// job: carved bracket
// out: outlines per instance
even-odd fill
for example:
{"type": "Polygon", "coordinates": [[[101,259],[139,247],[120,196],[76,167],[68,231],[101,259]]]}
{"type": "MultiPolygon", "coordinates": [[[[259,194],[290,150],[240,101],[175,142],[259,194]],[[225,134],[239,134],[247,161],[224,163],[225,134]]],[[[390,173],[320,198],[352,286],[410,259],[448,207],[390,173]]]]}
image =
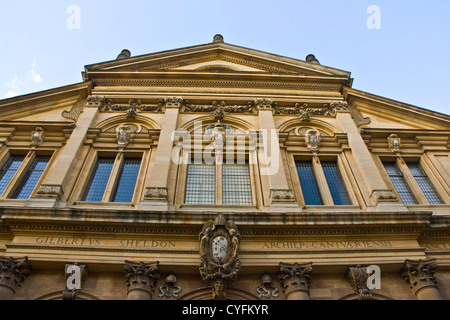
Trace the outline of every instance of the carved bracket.
{"type": "Polygon", "coordinates": [[[63,300],[76,300],[78,292],[82,289],[83,284],[87,276],[88,271],[87,266],[82,264],[75,263],[73,264],[67,264],[65,268],[66,284],[66,289],[63,293],[63,300]]]}
{"type": "Polygon", "coordinates": [[[353,290],[356,294],[359,300],[372,300],[373,298],[372,294],[367,286],[367,282],[369,276],[367,272],[367,267],[361,267],[359,264],[358,266],[349,268],[348,277],[353,290]]]}
{"type": "Polygon", "coordinates": [[[49,185],[43,184],[45,185],[41,185],[36,194],[38,198],[39,197],[58,198],[58,200],[62,194],[63,196],[63,189],[61,185],[49,185]]]}

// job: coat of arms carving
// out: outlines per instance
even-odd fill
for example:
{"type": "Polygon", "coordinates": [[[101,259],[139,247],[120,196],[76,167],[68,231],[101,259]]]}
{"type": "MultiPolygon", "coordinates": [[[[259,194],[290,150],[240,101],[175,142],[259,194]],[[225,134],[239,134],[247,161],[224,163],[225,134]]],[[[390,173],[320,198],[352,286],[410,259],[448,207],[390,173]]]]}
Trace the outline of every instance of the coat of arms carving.
{"type": "Polygon", "coordinates": [[[226,220],[223,215],[219,215],[214,221],[208,221],[204,226],[199,238],[200,244],[201,264],[199,269],[201,275],[204,280],[210,280],[214,282],[225,282],[235,280],[239,275],[241,264],[238,257],[238,253],[240,244],[240,237],[236,224],[231,220],[226,220]]]}

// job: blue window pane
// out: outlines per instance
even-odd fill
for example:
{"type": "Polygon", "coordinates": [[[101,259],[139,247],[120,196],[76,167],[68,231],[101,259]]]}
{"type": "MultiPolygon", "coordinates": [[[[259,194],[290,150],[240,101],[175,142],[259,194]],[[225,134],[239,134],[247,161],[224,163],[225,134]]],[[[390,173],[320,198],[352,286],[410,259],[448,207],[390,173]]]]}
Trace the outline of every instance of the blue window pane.
{"type": "Polygon", "coordinates": [[[3,167],[0,172],[0,195],[2,194],[13,177],[22,163],[25,157],[23,156],[11,156],[3,167]]]}
{"type": "Polygon", "coordinates": [[[223,165],[223,204],[228,205],[252,205],[252,198],[250,176],[249,169],[248,165],[223,165]]]}
{"type": "Polygon", "coordinates": [[[387,162],[383,164],[387,172],[403,203],[407,205],[417,204],[417,201],[412,192],[403,175],[395,162],[387,162]]]}
{"type": "Polygon", "coordinates": [[[113,202],[121,202],[128,203],[132,202],[132,200],[139,171],[140,170],[141,160],[139,159],[133,159],[124,159],[120,174],[119,179],[113,200],[113,202]]]}
{"type": "Polygon", "coordinates": [[[426,197],[430,204],[436,205],[439,204],[443,204],[443,201],[439,195],[428,177],[423,169],[419,163],[407,163],[409,169],[412,174],[426,197]]]}
{"type": "Polygon", "coordinates": [[[187,204],[215,204],[215,165],[208,165],[204,164],[202,165],[189,165],[188,168],[186,189],[185,202],[187,204]]]}
{"type": "Polygon", "coordinates": [[[351,203],[350,199],[340,172],[338,168],[338,164],[335,162],[322,162],[322,168],[331,194],[333,199],[334,205],[350,205],[351,203]]]}
{"type": "Polygon", "coordinates": [[[87,187],[83,200],[89,202],[101,202],[109,179],[112,169],[114,164],[115,158],[99,158],[96,164],[90,180],[87,187]]]}
{"type": "Polygon", "coordinates": [[[21,181],[19,185],[13,196],[13,199],[28,199],[40,178],[47,165],[50,160],[50,157],[36,157],[28,171],[26,173],[24,177],[21,181]]]}
{"type": "Polygon", "coordinates": [[[312,162],[304,161],[296,162],[296,166],[301,186],[304,199],[306,205],[321,205],[323,204],[313,171],[312,162]]]}

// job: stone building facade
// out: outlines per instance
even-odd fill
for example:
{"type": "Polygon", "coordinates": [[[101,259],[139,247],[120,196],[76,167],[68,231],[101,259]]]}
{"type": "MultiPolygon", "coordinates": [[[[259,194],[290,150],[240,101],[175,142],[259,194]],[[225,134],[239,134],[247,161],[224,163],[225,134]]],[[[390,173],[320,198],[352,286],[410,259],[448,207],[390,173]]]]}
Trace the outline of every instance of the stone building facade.
{"type": "Polygon", "coordinates": [[[125,49],[115,60],[86,66],[81,83],[0,101],[0,247],[1,253],[0,298],[23,300],[77,299],[124,300],[289,300],[450,299],[450,116],[353,89],[350,72],[324,66],[311,54],[303,61],[228,44],[218,34],[212,43],[134,57],[125,49]]]}

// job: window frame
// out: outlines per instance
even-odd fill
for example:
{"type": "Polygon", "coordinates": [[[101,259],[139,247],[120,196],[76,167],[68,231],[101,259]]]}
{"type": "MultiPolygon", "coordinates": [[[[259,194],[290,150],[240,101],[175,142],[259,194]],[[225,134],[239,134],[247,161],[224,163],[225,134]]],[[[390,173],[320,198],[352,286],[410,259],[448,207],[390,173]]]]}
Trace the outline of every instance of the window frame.
{"type": "Polygon", "coordinates": [[[2,156],[0,163],[1,167],[3,168],[12,156],[24,156],[24,158],[20,166],[19,166],[0,196],[0,200],[20,202],[27,201],[35,196],[35,195],[48,173],[52,164],[55,151],[51,150],[23,150],[7,149],[2,156]],[[49,160],[39,178],[36,182],[28,198],[26,199],[19,199],[13,198],[20,185],[37,157],[48,157],[49,160]]]}
{"type": "Polygon", "coordinates": [[[93,149],[88,155],[83,166],[82,166],[80,175],[75,185],[74,190],[69,200],[69,204],[74,205],[86,206],[97,205],[108,205],[129,207],[130,206],[135,206],[139,201],[141,197],[146,173],[148,169],[148,164],[151,151],[128,151],[122,152],[115,150],[97,150],[93,149]],[[136,181],[131,202],[114,202],[113,199],[120,178],[120,174],[124,159],[135,158],[140,160],[140,167],[138,172],[136,181]],[[110,173],[101,201],[87,201],[83,200],[85,195],[96,165],[99,158],[114,158],[113,166],[110,173]]]}
{"type": "Polygon", "coordinates": [[[398,197],[399,201],[406,206],[418,206],[422,205],[435,206],[440,206],[447,205],[448,201],[448,197],[445,193],[439,182],[434,175],[428,164],[424,161],[422,156],[401,157],[385,156],[380,156],[379,159],[384,170],[383,175],[387,177],[386,181],[398,197]],[[384,167],[384,162],[395,162],[402,173],[417,202],[416,204],[405,204],[401,199],[396,189],[384,167]],[[407,163],[418,163],[425,173],[436,193],[438,195],[442,202],[441,204],[431,204],[422,190],[409,168],[407,163]]]}
{"type": "Polygon", "coordinates": [[[323,154],[318,156],[314,156],[310,154],[306,154],[294,152],[288,152],[287,154],[294,192],[297,203],[302,207],[306,209],[313,209],[317,208],[322,209],[326,208],[335,209],[352,209],[361,208],[352,183],[351,178],[345,164],[345,159],[343,153],[335,154],[323,154]],[[312,162],[313,171],[320,196],[322,200],[322,205],[308,205],[305,203],[305,199],[298,174],[296,163],[300,161],[312,162]],[[335,205],[322,165],[322,162],[334,162],[337,164],[337,168],[347,192],[350,204],[340,205],[335,205]]]}

